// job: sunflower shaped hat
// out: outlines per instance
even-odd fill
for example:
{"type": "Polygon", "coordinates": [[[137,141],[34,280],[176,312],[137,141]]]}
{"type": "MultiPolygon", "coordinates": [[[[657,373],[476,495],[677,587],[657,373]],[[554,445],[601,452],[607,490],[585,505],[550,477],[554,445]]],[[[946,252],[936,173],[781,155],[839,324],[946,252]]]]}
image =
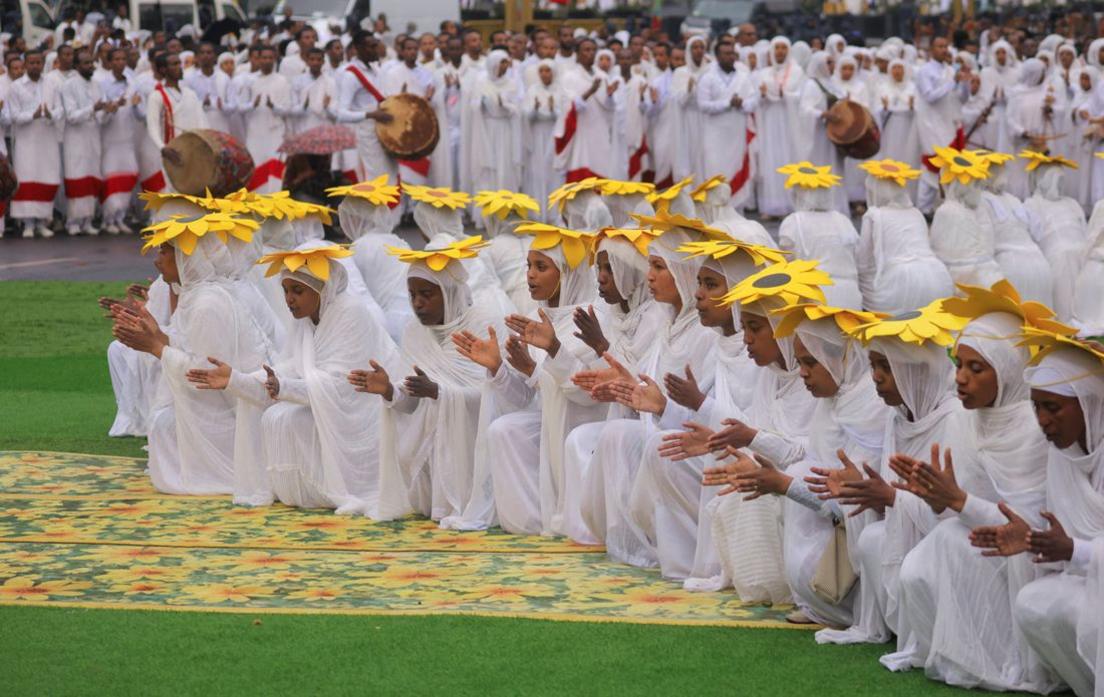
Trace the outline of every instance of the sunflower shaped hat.
{"type": "Polygon", "coordinates": [[[604,179],[601,184],[599,190],[613,218],[613,226],[620,228],[628,228],[631,224],[631,215],[635,213],[649,215],[653,214],[655,210],[647,198],[656,191],[653,183],[604,179]]]}
{"type": "Polygon", "coordinates": [[[217,212],[200,212],[191,214],[177,213],[145,228],[143,252],[168,244],[174,248],[176,262],[182,286],[186,287],[204,281],[239,278],[246,273],[256,255],[257,235],[260,223],[250,217],[217,212]]]}
{"type": "Polygon", "coordinates": [[[777,170],[779,174],[786,176],[785,188],[791,190],[796,211],[829,211],[835,209],[834,201],[836,194],[833,189],[841,184],[842,176],[832,172],[831,165],[816,165],[806,160],[784,166],[777,170]]]}
{"type": "Polygon", "coordinates": [[[354,252],[346,247],[321,240],[311,240],[298,245],[295,249],[271,252],[257,260],[256,265],[269,265],[265,272],[266,277],[280,275],[281,281],[289,278],[305,285],[321,295],[324,309],[341,292],[348,286],[348,275],[341,260],[351,256],[354,252]]]}
{"type": "Polygon", "coordinates": [[[887,158],[880,160],[868,160],[858,164],[859,168],[867,173],[865,184],[867,204],[870,207],[912,208],[908,186],[920,177],[921,172],[905,163],[887,158]]]}
{"type": "Polygon", "coordinates": [[[372,179],[348,185],[329,188],[325,192],[331,197],[343,197],[337,209],[342,231],[350,240],[355,241],[369,234],[386,235],[392,233],[399,219],[400,211],[399,204],[401,196],[399,186],[390,183],[388,176],[384,174],[372,179]]]}
{"type": "Polygon", "coordinates": [[[411,185],[403,186],[403,191],[414,204],[413,216],[416,224],[429,245],[436,247],[443,247],[453,242],[464,239],[462,214],[471,201],[469,194],[442,187],[434,187],[411,185]]]}

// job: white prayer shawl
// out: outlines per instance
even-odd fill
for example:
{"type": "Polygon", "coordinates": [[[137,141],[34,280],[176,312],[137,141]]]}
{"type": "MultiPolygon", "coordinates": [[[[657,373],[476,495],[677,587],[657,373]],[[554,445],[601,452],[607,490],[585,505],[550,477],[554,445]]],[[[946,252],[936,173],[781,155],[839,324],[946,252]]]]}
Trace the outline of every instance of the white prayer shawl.
{"type": "MultiPolygon", "coordinates": [[[[787,52],[787,59],[781,64],[775,64],[763,69],[760,74],[761,95],[757,120],[758,131],[760,184],[758,195],[758,207],[762,214],[776,216],[787,215],[793,208],[791,199],[784,187],[784,179],[776,173],[779,168],[797,160],[797,155],[792,134],[800,127],[799,103],[802,89],[806,80],[803,70],[787,52]]],[[[771,42],[772,58],[775,45],[790,47],[790,41],[784,37],[775,37],[771,42]]]]}
{"type": "MultiPolygon", "coordinates": [[[[850,56],[846,56],[838,60],[832,79],[832,89],[834,93],[859,104],[872,111],[874,107],[875,90],[869,86],[863,76],[856,59],[850,56]],[[843,68],[849,65],[854,69],[851,79],[844,79],[842,72],[843,68]]],[[[858,167],[858,161],[851,158],[845,158],[843,171],[838,173],[843,174],[843,183],[848,200],[853,202],[862,201],[864,197],[864,173],[858,167]]]]}
{"type": "Polygon", "coordinates": [[[291,86],[287,78],[277,72],[266,75],[258,74],[246,86],[242,93],[238,108],[245,116],[246,140],[245,144],[254,161],[254,173],[249,185],[249,189],[263,193],[272,193],[281,189],[284,165],[278,150],[283,141],[287,129],[285,117],[293,114],[291,86]],[[254,104],[259,97],[260,104],[254,104]],[[268,106],[270,100],[273,106],[268,106]]]}
{"type": "Polygon", "coordinates": [[[1014,51],[1008,42],[1001,40],[990,45],[988,52],[989,60],[987,66],[980,73],[981,84],[977,95],[983,104],[982,109],[990,109],[985,123],[977,128],[971,139],[972,144],[998,152],[1008,152],[1013,148],[1008,128],[1006,113],[1010,97],[1015,93],[1020,74],[1020,67],[1017,63],[1014,51]],[[1006,60],[1002,66],[995,57],[998,50],[1003,50],[1006,54],[1006,60]]]}
{"type": "MultiPolygon", "coordinates": [[[[812,467],[838,469],[841,465],[836,451],[842,449],[852,462],[877,462],[881,460],[885,425],[891,413],[877,394],[869,377],[866,357],[858,344],[843,334],[833,318],[802,322],[797,329],[797,335],[807,350],[829,373],[839,387],[835,396],[816,400],[809,431],[809,442],[805,458],[787,468],[786,473],[794,479],[791,488],[807,488],[803,480],[812,474],[812,467]]],[[[835,505],[823,505],[816,511],[790,497],[783,502],[784,526],[784,557],[787,580],[797,605],[812,619],[838,626],[849,626],[853,620],[852,607],[859,594],[854,591],[837,604],[830,604],[812,591],[811,582],[836,525],[846,525],[848,541],[856,543],[867,517],[843,519],[835,505]]],[[[858,549],[849,545],[853,556],[858,549]]]]}
{"type": "Polygon", "coordinates": [[[65,191],[67,206],[67,220],[71,227],[75,221],[90,220],[95,213],[102,182],[102,144],[100,128],[106,113],[102,110],[95,110],[95,105],[104,99],[98,83],[75,74],[62,85],[60,92],[66,120],[62,145],[65,191]]]}
{"type": "Polygon", "coordinates": [[[954,294],[954,286],[946,267],[933,253],[929,240],[927,223],[918,209],[912,206],[906,189],[891,181],[879,179],[870,174],[866,180],[868,210],[863,216],[856,257],[859,282],[864,309],[895,314],[925,306],[934,300],[954,294]]]}
{"type": "Polygon", "coordinates": [[[613,172],[608,178],[641,181],[655,173],[646,116],[642,109],[643,93],[647,88],[648,83],[644,76],[632,73],[626,82],[619,73],[614,73],[608,80],[619,85],[614,95],[617,106],[611,136],[614,146],[614,156],[616,160],[612,164],[613,172]]]}
{"type": "Polygon", "coordinates": [[[923,64],[917,72],[915,80],[918,98],[916,101],[917,123],[920,146],[924,153],[932,155],[936,146],[949,146],[955,139],[962,126],[962,104],[966,101],[967,95],[964,83],[955,84],[955,67],[949,64],[939,63],[933,59],[923,64]]]}
{"type": "Polygon", "coordinates": [[[1092,335],[1104,334],[1104,304],[1099,301],[1104,295],[1104,201],[1097,203],[1093,210],[1088,226],[1088,241],[1083,265],[1077,280],[1071,321],[1083,330],[1083,334],[1092,335]]]}
{"type": "Polygon", "coordinates": [[[1026,554],[1006,559],[982,557],[968,542],[969,530],[984,525],[999,525],[1005,522],[996,502],[1004,501],[1037,527],[1042,521],[1037,512],[1044,507],[1046,467],[1041,466],[1048,445],[1038,429],[1027,428],[1034,414],[1022,373],[1030,353],[1018,345],[1022,319],[1007,313],[989,313],[970,322],[961,333],[959,345],[975,349],[997,374],[998,390],[994,405],[969,412],[965,417],[980,471],[960,513],[941,523],[908,556],[901,573],[901,614],[909,616],[908,624],[915,630],[912,639],[900,651],[882,659],[886,665],[923,666],[928,675],[955,685],[1000,690],[1022,690],[1045,693],[1057,687],[1012,623],[1013,606],[1019,589],[1042,573],[1026,554]]]}
{"type": "Polygon", "coordinates": [[[611,327],[602,327],[607,333],[607,339],[610,345],[609,352],[626,366],[637,366],[649,351],[661,326],[667,323],[666,313],[657,305],[652,297],[647,282],[648,262],[631,243],[621,238],[603,237],[598,242],[597,253],[604,252],[608,254],[615,285],[629,307],[629,311],[623,314],[618,307],[613,313],[611,327]]]}
{"type": "Polygon", "coordinates": [[[1024,206],[1040,221],[1039,232],[1039,245],[1050,264],[1054,280],[1054,309],[1059,319],[1065,320],[1072,316],[1075,298],[1080,291],[1076,284],[1085,256],[1087,245],[1087,227],[1083,210],[1077,202],[1061,194],[1061,184],[1064,173],[1062,166],[1044,165],[1034,173],[1035,183],[1034,194],[1024,202],[1024,206]]]}
{"type": "Polygon", "coordinates": [[[634,223],[631,214],[653,216],[655,212],[653,207],[644,194],[635,194],[621,195],[613,194],[604,197],[604,201],[610,213],[613,227],[631,227],[634,223]]]}
{"type": "MultiPolygon", "coordinates": [[[[877,95],[873,102],[873,114],[881,130],[881,148],[878,156],[908,163],[914,166],[919,165],[922,149],[917,129],[916,106],[918,98],[915,85],[903,60],[893,60],[889,65],[890,72],[897,64],[906,70],[901,81],[897,81],[890,74],[882,80],[875,91],[877,95]]],[[[907,186],[910,198],[916,199],[917,181],[911,181],[907,186]]]]}
{"type": "Polygon", "coordinates": [[[983,213],[979,208],[981,200],[981,191],[977,182],[963,184],[956,180],[945,186],[946,198],[936,210],[931,226],[932,250],[946,266],[954,282],[987,288],[1004,277],[995,260],[995,242],[991,235],[993,231],[981,223],[983,213]]]}
{"type": "Polygon", "coordinates": [[[472,105],[474,141],[471,145],[472,191],[491,190],[516,190],[521,186],[523,159],[521,117],[521,106],[516,84],[508,71],[499,77],[498,72],[502,64],[510,59],[505,51],[492,51],[486,63],[487,69],[476,85],[476,100],[472,105]]]}
{"type": "MultiPolygon", "coordinates": [[[[1074,558],[1088,558],[1087,568],[1078,568],[1071,561],[1057,564],[1062,571],[1059,581],[1072,586],[1076,576],[1084,576],[1087,605],[1078,608],[1076,618],[1077,652],[1095,677],[1095,695],[1102,694],[1100,675],[1104,675],[1104,650],[1100,639],[1104,636],[1104,612],[1099,601],[1104,585],[1104,545],[1101,541],[1104,536],[1104,379],[1100,361],[1078,349],[1060,349],[1044,357],[1038,366],[1027,370],[1024,378],[1032,388],[1077,398],[1085,418],[1087,453],[1077,445],[1061,450],[1051,446],[1047,463],[1047,509],[1056,515],[1068,535],[1074,539],[1074,558]]],[[[1078,684],[1079,696],[1086,687],[1078,684]]]]}
{"type": "Polygon", "coordinates": [[[841,213],[832,209],[832,189],[793,188],[793,195],[796,210],[784,219],[779,228],[779,248],[795,253],[795,258],[819,261],[820,267],[832,277],[834,284],[824,289],[828,304],[837,307],[861,309],[863,299],[859,287],[856,253],[859,237],[851,221],[841,213]]]}
{"type": "MultiPolygon", "coordinates": [[[[161,362],[150,354],[134,350],[115,340],[109,344],[107,354],[109,371],[117,406],[116,415],[107,435],[113,437],[136,436],[147,436],[153,408],[161,378],[161,362]]],[[[168,285],[159,275],[150,285],[146,307],[162,329],[167,330],[171,317],[170,290],[168,285]]]]}
{"type": "MultiPolygon", "coordinates": [[[[1010,99],[1007,111],[1007,125],[1011,140],[1010,151],[1016,153],[1029,147],[1032,137],[1052,137],[1059,134],[1065,121],[1066,105],[1056,97],[1051,86],[1046,83],[1044,64],[1037,59],[1029,59],[1022,64],[1020,82],[1010,99]],[[1054,99],[1049,116],[1046,111],[1048,97],[1054,99]]],[[[1031,190],[1025,162],[1017,161],[1005,165],[1011,168],[1008,187],[1010,192],[1022,199],[1027,198],[1031,190]]]]}
{"type": "Polygon", "coordinates": [[[553,70],[553,83],[547,86],[538,78],[527,90],[521,105],[522,115],[523,171],[523,190],[536,199],[541,207],[541,221],[552,222],[554,214],[547,206],[548,195],[563,183],[563,173],[555,169],[554,133],[556,121],[567,106],[567,99],[555,74],[555,62],[547,58],[535,64],[553,70]]]}
{"type": "Polygon", "coordinates": [[[460,515],[470,499],[477,452],[486,447],[476,439],[496,415],[493,398],[486,398],[486,370],[460,355],[451,339],[454,333],[468,331],[483,337],[492,325],[498,333],[506,335],[502,319],[489,309],[473,305],[464,269],[453,262],[441,271],[433,271],[419,261],[409,267],[407,278],[419,278],[439,286],[444,298],[444,323],[428,327],[412,317],[402,337],[402,352],[409,362],[426,373],[438,385],[438,397],[417,399],[404,393],[400,375],[392,375],[394,398],[381,413],[380,434],[383,467],[395,464],[396,471],[380,480],[391,485],[389,490],[381,490],[381,500],[385,501],[396,517],[413,510],[434,520],[460,515]]]}
{"type": "Polygon", "coordinates": [[[227,97],[227,92],[230,86],[230,79],[228,75],[216,66],[210,75],[206,75],[200,70],[196,70],[182,80],[196,95],[205,113],[208,127],[227,133],[231,132],[230,121],[228,117],[230,106],[227,97]]]}
{"type": "Polygon", "coordinates": [[[207,357],[216,357],[237,369],[250,372],[258,369],[273,356],[272,344],[254,318],[250,302],[246,301],[247,282],[234,280],[241,265],[229,248],[214,234],[200,238],[191,256],[176,249],[176,260],[181,282],[177,306],[171,321],[171,345],[165,348],[161,357],[163,383],[167,389],[151,422],[149,469],[154,486],[160,491],[175,494],[234,494],[235,504],[265,505],[273,499],[266,479],[249,466],[255,445],[256,420],[233,395],[196,389],[185,377],[189,369],[208,366],[207,357]]]}
{"type": "Polygon", "coordinates": [[[648,84],[643,96],[641,106],[648,120],[648,141],[652,164],[654,180],[661,186],[673,184],[674,166],[678,156],[679,139],[677,133],[680,121],[678,115],[679,104],[672,93],[672,71],[668,69],[657,73],[648,84]],[[652,99],[652,90],[656,91],[656,99],[652,99]]]}
{"type": "Polygon", "coordinates": [[[334,120],[332,108],[336,103],[336,82],[332,75],[323,73],[317,77],[308,72],[296,77],[292,83],[292,109],[296,116],[288,120],[294,132],[303,132],[319,126],[332,124],[334,120]],[[329,97],[329,105],[326,104],[329,97]]]}
{"type": "Polygon", "coordinates": [[[363,199],[348,195],[337,208],[343,233],[351,240],[354,253],[352,260],[362,276],[368,292],[375,300],[383,312],[388,333],[395,341],[400,341],[406,325],[413,317],[410,306],[403,267],[386,251],[388,246],[407,250],[409,246],[405,240],[392,233],[398,218],[398,209],[375,205],[363,199]]]}
{"type": "Polygon", "coordinates": [[[610,79],[599,71],[593,69],[588,71],[578,64],[564,69],[563,88],[566,95],[571,101],[557,121],[554,133],[556,157],[555,168],[565,172],[567,181],[577,181],[590,176],[610,176],[611,170],[619,159],[616,150],[610,146],[615,129],[617,102],[613,97],[607,94],[606,87],[610,79]],[[590,88],[595,79],[601,82],[596,92],[583,102],[582,97],[590,88]]]}
{"type": "Polygon", "coordinates": [[[15,174],[21,185],[12,199],[11,216],[16,219],[50,220],[53,214],[53,203],[62,179],[61,155],[57,146],[58,128],[64,121],[64,111],[60,96],[46,91],[44,78],[34,81],[25,75],[12,83],[8,99],[10,103],[5,106],[12,118],[12,163],[15,174]],[[33,118],[43,104],[50,111],[50,117],[33,118]]]}
{"type": "Polygon", "coordinates": [[[1038,234],[1040,222],[1022,202],[1004,189],[1008,171],[1003,166],[991,164],[989,177],[984,183],[987,191],[983,191],[979,217],[995,241],[995,258],[1003,274],[1013,285],[1023,299],[1038,301],[1052,308],[1054,295],[1054,279],[1049,261],[1034,239],[1038,234]]]}
{"type": "Polygon", "coordinates": [[[117,80],[110,73],[98,82],[105,100],[114,101],[124,98],[126,104],[113,113],[105,116],[102,128],[102,140],[103,146],[102,159],[103,195],[102,209],[105,222],[120,222],[130,206],[132,192],[138,179],[137,143],[139,138],[144,136],[135,117],[133,108],[130,103],[133,93],[129,80],[124,72],[123,79],[117,80]]]}
{"type": "Polygon", "coordinates": [[[701,137],[709,146],[704,153],[704,167],[709,176],[720,174],[726,177],[733,195],[733,206],[741,210],[751,194],[753,171],[750,146],[755,135],[748,117],[758,108],[759,95],[745,71],[735,67],[728,74],[715,63],[698,83],[696,97],[703,116],[701,137]],[[733,96],[741,97],[741,107],[737,109],[731,103],[733,96]]]}
{"type": "Polygon", "coordinates": [[[686,43],[687,63],[674,70],[671,86],[671,92],[679,107],[677,113],[679,122],[675,132],[678,139],[673,177],[676,182],[691,176],[698,181],[708,178],[704,170],[704,155],[705,145],[700,136],[703,118],[696,99],[696,85],[710,65],[708,53],[708,41],[704,36],[696,35],[689,38],[686,43]],[[694,63],[691,53],[691,47],[696,43],[701,43],[707,50],[700,65],[694,63]]]}

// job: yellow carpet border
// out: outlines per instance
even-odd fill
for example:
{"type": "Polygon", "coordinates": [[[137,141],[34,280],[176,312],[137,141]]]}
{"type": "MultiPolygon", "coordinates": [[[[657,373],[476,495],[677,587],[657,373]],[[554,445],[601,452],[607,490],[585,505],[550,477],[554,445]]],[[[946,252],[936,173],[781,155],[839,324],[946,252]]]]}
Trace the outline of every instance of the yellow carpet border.
{"type": "Polygon", "coordinates": [[[255,608],[184,606],[169,606],[153,603],[120,603],[81,601],[0,601],[0,607],[30,607],[149,611],[254,615],[384,616],[428,617],[435,616],[464,616],[486,618],[541,620],[579,623],[630,624],[758,629],[782,629],[802,631],[820,630],[823,626],[805,624],[801,625],[785,622],[765,621],[668,619],[662,618],[629,618],[594,616],[564,613],[532,613],[467,611],[459,610],[393,610],[370,608],[349,608],[338,610],[331,610],[323,608],[255,608]]]}

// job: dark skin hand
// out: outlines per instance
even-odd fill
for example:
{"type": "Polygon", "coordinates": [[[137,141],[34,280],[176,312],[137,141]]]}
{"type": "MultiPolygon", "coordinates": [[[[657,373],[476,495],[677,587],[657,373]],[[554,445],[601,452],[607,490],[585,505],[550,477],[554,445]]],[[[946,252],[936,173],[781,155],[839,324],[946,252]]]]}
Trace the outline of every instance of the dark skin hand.
{"type": "Polygon", "coordinates": [[[604,355],[609,349],[609,344],[604,335],[592,304],[585,312],[581,307],[576,308],[573,316],[574,322],[579,331],[574,333],[574,336],[593,349],[598,356],[604,355]]]}
{"type": "Polygon", "coordinates": [[[1065,531],[1062,525],[1053,513],[1046,511],[1040,513],[1050,524],[1049,529],[1044,531],[1032,530],[1027,535],[1028,550],[1035,555],[1034,559],[1035,563],[1043,563],[1061,561],[1068,561],[1072,559],[1074,548],[1074,541],[1065,531]]]}
{"type": "Polygon", "coordinates": [[[794,479],[776,468],[773,463],[757,456],[756,460],[760,466],[755,469],[736,474],[733,482],[738,492],[747,493],[744,500],[749,501],[754,500],[768,494],[779,495],[784,495],[794,479]]]}
{"type": "Polygon", "coordinates": [[[714,452],[723,451],[730,447],[737,449],[748,447],[757,434],[757,430],[750,427],[737,419],[723,419],[722,424],[725,428],[711,435],[707,444],[709,450],[714,452]]]}
{"type": "Polygon", "coordinates": [[[355,391],[372,394],[378,394],[388,401],[392,401],[394,394],[394,388],[385,369],[373,359],[368,362],[372,370],[368,371],[362,370],[353,370],[347,377],[348,382],[354,386],[355,391]]]}
{"type": "Polygon", "coordinates": [[[1028,536],[1031,530],[1027,522],[1017,514],[1005,502],[999,502],[998,507],[1009,523],[995,526],[984,526],[976,528],[970,533],[970,539],[972,546],[983,549],[982,556],[991,557],[1004,557],[1016,555],[1028,551],[1028,536]]]}
{"type": "Polygon", "coordinates": [[[892,456],[889,462],[891,468],[903,481],[893,483],[894,488],[912,493],[925,501],[937,515],[949,508],[960,513],[966,503],[967,493],[958,486],[955,475],[951,450],[947,449],[943,456],[944,465],[940,466],[940,444],[932,444],[930,464],[915,459],[899,453],[892,456]]]}
{"type": "MultiPolygon", "coordinates": [[[[864,479],[849,481],[842,484],[840,488],[840,495],[831,498],[838,498],[842,504],[858,507],[848,515],[851,517],[857,516],[868,510],[873,510],[884,514],[885,508],[892,506],[895,500],[895,489],[886,482],[877,471],[870,467],[867,463],[863,463],[862,468],[866,475],[864,479]]],[[[854,464],[845,456],[841,459],[845,466],[857,469],[854,464]]]]}
{"type": "Polygon", "coordinates": [[[668,397],[680,405],[697,411],[707,396],[701,391],[689,365],[685,365],[685,378],[669,372],[664,377],[664,384],[668,397]]]}
{"type": "Polygon", "coordinates": [[[406,378],[403,385],[404,391],[414,397],[421,398],[438,399],[439,393],[439,386],[431,379],[417,366],[412,366],[416,374],[406,378]]]}
{"type": "Polygon", "coordinates": [[[842,493],[842,488],[845,483],[861,481],[863,475],[848,458],[843,450],[839,448],[837,455],[844,467],[833,469],[818,467],[811,467],[812,475],[805,477],[805,481],[810,491],[818,495],[819,500],[827,500],[840,497],[842,493]]]}
{"type": "Polygon", "coordinates": [[[528,348],[528,344],[516,335],[510,335],[505,342],[506,356],[507,362],[516,370],[528,376],[532,376],[536,366],[536,363],[529,353],[528,348]]]}

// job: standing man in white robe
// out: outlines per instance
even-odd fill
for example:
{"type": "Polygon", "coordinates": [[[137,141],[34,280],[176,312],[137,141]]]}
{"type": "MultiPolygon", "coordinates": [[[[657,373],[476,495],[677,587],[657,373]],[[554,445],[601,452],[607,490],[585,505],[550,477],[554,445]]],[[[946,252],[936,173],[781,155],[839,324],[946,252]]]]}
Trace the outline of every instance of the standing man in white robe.
{"type": "Polygon", "coordinates": [[[325,53],[321,49],[313,48],[304,56],[308,70],[292,80],[293,108],[296,115],[291,121],[291,131],[302,132],[316,127],[333,123],[332,105],[336,104],[336,85],[333,76],[324,72],[325,53]]]}
{"type": "Polygon", "coordinates": [[[611,144],[611,135],[615,117],[616,103],[613,96],[617,88],[617,83],[607,82],[594,65],[597,48],[595,42],[589,39],[579,41],[575,67],[564,67],[563,88],[570,102],[557,124],[555,135],[556,167],[566,172],[566,182],[580,181],[588,177],[601,177],[608,173],[617,156],[611,144]]]}
{"type": "Polygon", "coordinates": [[[63,142],[64,179],[67,207],[66,228],[69,235],[85,234],[96,235],[98,231],[92,224],[102,184],[101,156],[102,146],[100,127],[104,119],[106,110],[116,111],[118,105],[105,103],[99,86],[92,78],[95,68],[90,50],[82,49],[76,53],[76,74],[62,85],[61,94],[66,120],[63,142]]]}
{"type": "Polygon", "coordinates": [[[166,150],[166,146],[175,136],[188,130],[206,128],[207,124],[202,106],[194,92],[181,84],[182,74],[182,65],[180,57],[176,54],[160,53],[155,58],[155,64],[162,78],[149,94],[146,111],[146,131],[157,150],[162,156],[179,157],[174,151],[166,150]]]}
{"type": "Polygon", "coordinates": [[[275,72],[275,49],[263,46],[258,53],[258,73],[242,93],[238,108],[244,114],[246,133],[246,146],[254,162],[254,173],[249,185],[250,190],[262,193],[271,193],[281,190],[284,166],[278,151],[286,132],[285,116],[293,114],[291,99],[291,86],[287,78],[275,72]]]}
{"type": "MultiPolygon", "coordinates": [[[[432,72],[418,63],[418,41],[409,37],[401,41],[399,60],[386,69],[383,76],[383,93],[388,96],[403,93],[409,93],[423,98],[436,108],[444,97],[443,93],[438,95],[436,80],[432,72]]],[[[398,160],[399,179],[406,184],[426,185],[430,172],[433,154],[414,160],[398,160]]]]}
{"type": "Polygon", "coordinates": [[[53,202],[61,183],[61,158],[57,146],[57,126],[65,116],[60,100],[46,92],[43,75],[44,58],[41,52],[27,51],[25,58],[26,74],[12,84],[9,107],[13,122],[12,133],[13,167],[20,184],[11,202],[11,218],[23,221],[23,238],[30,238],[37,234],[42,237],[52,237],[53,233],[49,227],[53,214],[53,202]]]}
{"type": "Polygon", "coordinates": [[[805,81],[804,70],[791,58],[789,38],[779,36],[771,40],[772,64],[761,71],[760,94],[760,117],[757,125],[761,136],[759,140],[759,163],[762,173],[758,198],[758,207],[761,214],[768,216],[784,216],[793,210],[792,201],[785,191],[783,179],[775,174],[779,168],[793,161],[796,156],[791,135],[797,126],[800,93],[805,81]]]}
{"type": "Polygon", "coordinates": [[[678,154],[679,139],[677,133],[679,124],[678,113],[679,106],[672,93],[672,71],[669,64],[670,44],[660,42],[653,51],[657,73],[648,83],[644,96],[642,107],[648,119],[649,149],[652,155],[655,182],[658,188],[669,188],[674,182],[673,173],[678,154]]]}
{"type": "Polygon", "coordinates": [[[382,78],[377,66],[378,41],[368,32],[362,30],[353,34],[352,44],[357,56],[348,63],[338,79],[338,103],[336,111],[337,120],[351,125],[357,136],[357,151],[359,162],[358,179],[363,180],[384,174],[393,180],[397,178],[397,171],[394,160],[383,150],[375,131],[375,122],[388,123],[393,117],[378,108],[383,99],[382,78]]]}
{"type": "Polygon", "coordinates": [[[98,83],[105,101],[116,105],[114,110],[106,113],[102,131],[103,150],[101,163],[103,178],[101,196],[104,231],[111,234],[132,232],[124,220],[132,199],[133,191],[138,180],[137,142],[146,135],[136,122],[131,101],[133,94],[131,80],[126,71],[126,49],[112,49],[109,55],[110,73],[98,83]]]}
{"type": "Polygon", "coordinates": [[[705,37],[696,35],[686,41],[686,64],[675,69],[671,84],[672,93],[679,106],[679,124],[677,131],[679,141],[673,179],[677,181],[690,177],[700,182],[714,175],[704,172],[704,154],[705,146],[700,135],[703,116],[697,102],[696,93],[697,83],[709,68],[708,41],[705,37]]]}
{"type": "Polygon", "coordinates": [[[196,53],[196,68],[184,80],[185,85],[194,91],[202,104],[210,128],[230,134],[230,125],[225,111],[227,94],[230,82],[230,78],[216,66],[216,55],[214,45],[208,42],[200,43],[196,53]]]}
{"type": "Polygon", "coordinates": [[[748,116],[758,108],[759,97],[745,71],[737,68],[735,47],[730,43],[720,43],[715,50],[717,60],[712,69],[703,76],[697,87],[697,100],[703,116],[702,140],[709,145],[704,154],[705,172],[725,175],[733,195],[732,204],[735,209],[741,210],[750,196],[752,185],[751,144],[754,134],[750,127],[748,116]]]}
{"type": "Polygon", "coordinates": [[[923,161],[927,171],[921,178],[918,195],[918,208],[925,213],[930,213],[935,208],[939,194],[937,175],[939,169],[928,163],[936,147],[949,147],[961,148],[965,146],[965,133],[962,127],[961,110],[969,96],[968,73],[952,68],[947,39],[937,36],[932,42],[929,61],[920,68],[915,78],[919,99],[917,105],[917,123],[921,148],[924,154],[923,161]]]}

